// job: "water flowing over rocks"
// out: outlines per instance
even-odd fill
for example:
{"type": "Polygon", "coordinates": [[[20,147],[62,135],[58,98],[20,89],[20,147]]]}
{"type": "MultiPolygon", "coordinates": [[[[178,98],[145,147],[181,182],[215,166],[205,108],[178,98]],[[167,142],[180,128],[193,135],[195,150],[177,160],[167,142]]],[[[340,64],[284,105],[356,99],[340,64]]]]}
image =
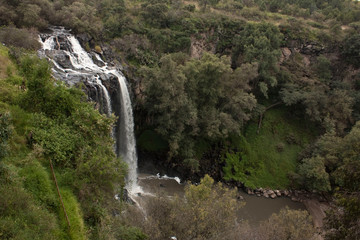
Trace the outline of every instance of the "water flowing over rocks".
{"type": "MultiPolygon", "coordinates": [[[[134,133],[134,126],[131,101],[125,77],[119,69],[121,69],[121,65],[109,64],[96,52],[87,53],[79,42],[78,38],[86,45],[93,44],[93,40],[88,34],[83,34],[76,37],[70,31],[62,27],[52,27],[49,32],[40,34],[39,38],[42,48],[39,52],[40,57],[45,57],[53,64],[52,71],[53,78],[64,81],[67,85],[72,86],[82,83],[88,96],[89,100],[96,102],[96,106],[101,113],[109,115],[113,113],[119,117],[113,131],[113,136],[116,140],[115,151],[128,165],[127,186],[127,190],[131,194],[141,190],[137,184],[137,160],[136,147],[134,133]]],[[[103,48],[103,53],[109,54],[109,49],[103,48]]]]}

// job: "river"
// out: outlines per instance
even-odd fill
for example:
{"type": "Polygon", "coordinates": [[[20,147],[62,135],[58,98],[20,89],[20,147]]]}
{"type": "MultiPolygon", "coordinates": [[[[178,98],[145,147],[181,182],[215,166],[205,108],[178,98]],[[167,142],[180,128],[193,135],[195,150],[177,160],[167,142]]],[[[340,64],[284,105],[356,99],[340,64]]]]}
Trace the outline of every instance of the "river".
{"type": "MultiPolygon", "coordinates": [[[[287,206],[291,209],[302,210],[306,210],[304,204],[297,202],[292,201],[290,198],[284,197],[280,197],[273,199],[262,197],[258,197],[254,195],[249,195],[244,192],[240,189],[239,194],[243,197],[246,204],[239,211],[238,215],[239,219],[246,220],[248,221],[250,225],[258,225],[262,221],[267,220],[273,213],[277,213],[283,208],[287,206]]],[[[183,183],[179,183],[179,179],[170,178],[166,176],[164,177],[141,173],[138,177],[139,181],[138,182],[141,187],[145,193],[149,193],[154,194],[162,192],[169,196],[175,196],[173,195],[183,196],[185,184],[183,183]]]]}

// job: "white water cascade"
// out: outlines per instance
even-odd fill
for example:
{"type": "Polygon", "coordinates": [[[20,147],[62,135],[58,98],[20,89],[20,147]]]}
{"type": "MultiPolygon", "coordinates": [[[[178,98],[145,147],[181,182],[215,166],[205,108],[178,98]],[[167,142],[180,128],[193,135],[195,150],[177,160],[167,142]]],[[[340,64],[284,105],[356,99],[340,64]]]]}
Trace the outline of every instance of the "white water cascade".
{"type": "Polygon", "coordinates": [[[113,109],[120,119],[117,133],[113,129],[113,135],[117,143],[115,149],[117,152],[128,165],[128,174],[126,187],[130,194],[134,194],[142,191],[137,182],[137,159],[136,146],[134,134],[134,126],[132,108],[130,97],[127,87],[125,78],[120,71],[113,67],[108,66],[97,53],[87,53],[81,46],[78,40],[67,30],[58,27],[52,29],[51,33],[41,35],[39,40],[43,46],[39,53],[40,55],[49,59],[54,65],[52,69],[53,75],[57,79],[65,81],[69,86],[82,82],[88,87],[90,92],[95,89],[95,93],[88,96],[98,103],[100,112],[110,115],[113,109]],[[118,91],[112,89],[118,96],[111,96],[119,101],[118,106],[112,101],[108,89],[115,84],[110,84],[111,79],[117,78],[117,83],[118,91]]]}

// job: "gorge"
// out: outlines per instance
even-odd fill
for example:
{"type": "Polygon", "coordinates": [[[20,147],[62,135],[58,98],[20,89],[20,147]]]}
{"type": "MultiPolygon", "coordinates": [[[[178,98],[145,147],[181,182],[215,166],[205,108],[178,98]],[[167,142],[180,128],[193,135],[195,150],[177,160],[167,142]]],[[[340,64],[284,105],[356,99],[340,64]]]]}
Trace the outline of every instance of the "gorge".
{"type": "Polygon", "coordinates": [[[143,240],[179,239],[183,240],[314,239],[358,239],[360,235],[360,32],[360,5],[355,0],[291,0],[137,0],[0,0],[0,239],[15,239],[93,240],[102,239],[143,240]]]}
{"type": "MultiPolygon", "coordinates": [[[[55,78],[63,81],[70,86],[84,84],[89,100],[95,102],[97,107],[100,112],[109,116],[113,113],[119,117],[112,132],[115,142],[114,151],[128,164],[128,174],[126,180],[126,189],[135,201],[138,198],[137,193],[150,193],[150,196],[155,193],[164,192],[171,197],[175,194],[182,196],[184,193],[184,186],[180,184],[180,179],[176,177],[174,178],[157,175],[141,174],[138,178],[137,169],[137,159],[132,108],[130,97],[125,77],[118,68],[104,61],[99,54],[93,51],[89,53],[84,50],[77,39],[71,32],[62,27],[52,27],[49,33],[44,33],[40,34],[39,40],[42,44],[42,48],[39,52],[40,56],[48,58],[49,61],[53,63],[52,73],[55,78]]],[[[272,213],[276,213],[283,207],[288,206],[292,209],[305,209],[301,203],[292,202],[289,198],[281,198],[273,200],[253,197],[241,194],[248,203],[239,213],[240,219],[250,220],[251,224],[256,224],[261,221],[266,220],[272,213]]]]}

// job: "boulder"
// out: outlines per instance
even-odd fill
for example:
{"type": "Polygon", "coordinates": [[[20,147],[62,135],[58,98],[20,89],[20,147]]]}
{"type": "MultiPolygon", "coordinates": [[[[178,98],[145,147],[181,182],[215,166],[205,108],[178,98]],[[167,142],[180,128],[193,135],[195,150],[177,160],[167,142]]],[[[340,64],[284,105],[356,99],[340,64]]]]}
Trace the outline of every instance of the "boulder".
{"type": "Polygon", "coordinates": [[[248,188],[247,187],[247,192],[246,190],[247,194],[252,195],[254,195],[254,191],[252,189],[248,188]]]}
{"type": "Polygon", "coordinates": [[[89,54],[91,55],[93,61],[96,65],[101,67],[105,66],[104,62],[103,62],[97,59],[99,58],[96,57],[96,53],[93,52],[89,54]]]}
{"type": "Polygon", "coordinates": [[[311,55],[313,54],[318,55],[326,48],[319,43],[314,42],[310,42],[301,46],[300,52],[304,54],[311,55]]]}
{"type": "Polygon", "coordinates": [[[104,46],[106,45],[102,46],[102,50],[104,58],[108,61],[113,61],[114,59],[114,55],[110,47],[108,46],[104,46]]]}
{"type": "Polygon", "coordinates": [[[244,197],[240,195],[239,196],[238,194],[237,199],[241,201],[244,200],[244,197]]]}
{"type": "Polygon", "coordinates": [[[292,195],[291,200],[295,202],[299,202],[299,199],[297,197],[293,196],[292,195]]]}
{"type": "Polygon", "coordinates": [[[271,193],[273,194],[270,194],[270,196],[272,199],[276,198],[276,194],[275,193],[271,193]]]}
{"type": "Polygon", "coordinates": [[[123,201],[132,205],[136,204],[135,203],[131,198],[129,195],[128,190],[126,189],[123,190],[123,195],[122,197],[123,201]]]}
{"type": "Polygon", "coordinates": [[[289,58],[292,53],[290,49],[286,47],[284,48],[282,48],[281,51],[280,61],[281,63],[289,58]]]}
{"type": "Polygon", "coordinates": [[[263,195],[264,197],[269,198],[269,196],[267,192],[264,192],[263,195]]]}
{"type": "Polygon", "coordinates": [[[288,190],[284,190],[283,193],[283,195],[287,197],[288,195],[289,197],[289,191],[288,190]]]}
{"type": "Polygon", "coordinates": [[[280,191],[278,190],[276,190],[274,191],[277,196],[280,197],[282,195],[280,191]]]}
{"type": "Polygon", "coordinates": [[[49,52],[50,57],[54,59],[62,68],[67,69],[72,68],[72,66],[69,55],[64,52],[65,51],[59,50],[53,50],[49,52]]]}
{"type": "Polygon", "coordinates": [[[92,40],[92,38],[89,34],[85,33],[80,33],[82,34],[78,34],[76,37],[79,41],[79,42],[83,43],[81,44],[84,45],[92,40]]]}

